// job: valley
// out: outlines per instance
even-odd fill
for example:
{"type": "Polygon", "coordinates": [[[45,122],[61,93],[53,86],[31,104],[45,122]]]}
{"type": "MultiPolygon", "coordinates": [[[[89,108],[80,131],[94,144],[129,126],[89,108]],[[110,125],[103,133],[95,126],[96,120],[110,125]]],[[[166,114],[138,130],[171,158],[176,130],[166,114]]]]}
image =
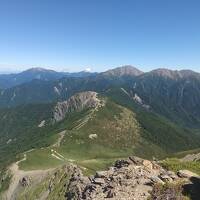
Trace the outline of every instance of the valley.
{"type": "Polygon", "coordinates": [[[13,200],[34,199],[35,195],[40,200],[53,199],[60,194],[60,199],[67,199],[66,194],[71,193],[64,185],[72,184],[70,176],[74,173],[74,169],[80,170],[84,177],[93,175],[98,171],[107,170],[118,160],[122,160],[131,156],[135,156],[155,162],[166,170],[177,172],[183,169],[199,174],[200,170],[199,160],[182,161],[178,159],[190,154],[199,154],[200,142],[200,118],[199,107],[200,97],[198,92],[200,85],[200,74],[193,72],[182,72],[161,70],[145,73],[130,66],[125,66],[87,77],[67,77],[56,80],[35,80],[3,90],[0,97],[0,168],[1,174],[0,194],[7,200],[13,200]]]}

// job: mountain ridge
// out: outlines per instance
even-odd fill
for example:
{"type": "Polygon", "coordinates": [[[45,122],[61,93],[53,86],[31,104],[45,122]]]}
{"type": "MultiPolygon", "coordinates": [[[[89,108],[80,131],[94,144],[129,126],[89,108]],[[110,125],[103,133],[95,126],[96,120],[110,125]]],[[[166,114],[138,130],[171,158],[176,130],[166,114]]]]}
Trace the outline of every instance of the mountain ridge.
{"type": "Polygon", "coordinates": [[[28,83],[34,80],[34,79],[38,80],[49,81],[53,81],[66,77],[84,77],[96,75],[96,73],[92,73],[87,71],[75,72],[69,73],[71,72],[58,72],[53,70],[42,68],[37,67],[35,68],[31,68],[26,70],[19,73],[7,74],[0,74],[0,88],[2,89],[6,89],[21,85],[22,84],[28,83]]]}

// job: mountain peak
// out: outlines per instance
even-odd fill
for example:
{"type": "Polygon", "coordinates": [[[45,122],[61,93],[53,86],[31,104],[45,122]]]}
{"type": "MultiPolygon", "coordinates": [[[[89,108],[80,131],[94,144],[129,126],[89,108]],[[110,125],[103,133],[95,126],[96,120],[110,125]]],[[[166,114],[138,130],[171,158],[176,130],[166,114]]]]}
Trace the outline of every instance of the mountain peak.
{"type": "Polygon", "coordinates": [[[178,71],[174,71],[166,68],[161,68],[153,70],[150,72],[150,73],[154,75],[162,76],[163,77],[174,78],[179,75],[179,72],[178,71]]]}
{"type": "Polygon", "coordinates": [[[148,73],[155,75],[161,76],[167,78],[174,79],[183,78],[190,77],[199,76],[199,73],[197,73],[191,70],[179,70],[181,71],[176,70],[172,70],[165,68],[161,68],[154,70],[148,73]]]}
{"type": "Polygon", "coordinates": [[[39,67],[33,67],[35,68],[31,68],[24,71],[25,72],[39,73],[40,72],[56,72],[52,70],[39,67]]]}
{"type": "Polygon", "coordinates": [[[134,67],[130,65],[123,65],[125,66],[118,67],[114,69],[109,70],[105,72],[103,72],[104,75],[111,76],[129,76],[127,75],[132,76],[138,76],[142,74],[143,74],[143,72],[134,67]]]}

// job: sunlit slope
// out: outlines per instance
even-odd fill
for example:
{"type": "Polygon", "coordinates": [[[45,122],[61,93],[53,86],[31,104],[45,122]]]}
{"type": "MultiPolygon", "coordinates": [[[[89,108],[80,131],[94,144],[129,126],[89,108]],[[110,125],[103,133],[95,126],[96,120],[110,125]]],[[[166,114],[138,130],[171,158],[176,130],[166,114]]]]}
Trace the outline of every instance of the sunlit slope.
{"type": "Polygon", "coordinates": [[[105,166],[114,159],[134,154],[141,155],[144,157],[160,156],[164,156],[165,152],[159,147],[151,142],[146,140],[142,135],[140,125],[136,119],[136,114],[130,110],[107,99],[105,105],[97,110],[89,110],[78,113],[73,113],[71,117],[69,114],[61,124],[63,129],[65,127],[66,132],[59,145],[53,145],[47,148],[38,149],[27,154],[27,160],[19,164],[20,166],[24,170],[38,168],[48,168],[68,162],[74,162],[86,168],[94,169],[105,166]]]}

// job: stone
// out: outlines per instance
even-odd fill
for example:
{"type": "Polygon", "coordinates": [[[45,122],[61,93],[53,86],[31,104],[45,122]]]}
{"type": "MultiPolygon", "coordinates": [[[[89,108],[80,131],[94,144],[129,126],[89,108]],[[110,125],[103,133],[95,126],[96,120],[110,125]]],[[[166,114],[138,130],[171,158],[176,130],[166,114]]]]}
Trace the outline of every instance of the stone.
{"type": "Polygon", "coordinates": [[[161,169],[160,165],[156,164],[158,163],[154,161],[152,163],[154,171],[155,170],[160,170],[161,169]]]}
{"type": "Polygon", "coordinates": [[[91,139],[96,139],[98,137],[97,134],[90,134],[89,137],[91,139]]]}
{"type": "Polygon", "coordinates": [[[20,180],[20,184],[24,187],[30,186],[31,185],[31,181],[30,177],[24,177],[20,180]]]}
{"type": "Polygon", "coordinates": [[[153,165],[151,161],[145,160],[143,160],[142,164],[144,164],[142,165],[150,170],[154,169],[153,168],[153,165]]]}
{"type": "MultiPolygon", "coordinates": [[[[81,200],[85,199],[90,200],[94,199],[98,200],[102,200],[106,198],[115,199],[129,199],[142,200],[147,199],[155,187],[153,187],[157,184],[165,185],[168,182],[172,182],[177,179],[181,180],[173,171],[168,171],[160,166],[158,166],[153,162],[135,157],[131,157],[126,160],[119,160],[107,171],[99,171],[93,176],[89,178],[84,176],[83,175],[78,168],[74,169],[69,182],[66,187],[66,194],[67,200],[81,200]],[[156,165],[156,167],[153,166],[156,165]]],[[[183,170],[179,172],[179,175],[186,177],[186,172],[185,174],[183,170]]],[[[194,173],[190,174],[190,175],[194,176],[194,173]]]]}
{"type": "Polygon", "coordinates": [[[106,171],[97,171],[95,177],[98,178],[103,178],[107,176],[108,174],[108,172],[106,171]]]}
{"type": "Polygon", "coordinates": [[[171,171],[169,171],[168,170],[167,175],[173,179],[174,180],[178,179],[178,177],[175,172],[171,171]]]}
{"type": "Polygon", "coordinates": [[[118,160],[114,163],[116,164],[114,165],[116,168],[120,168],[129,166],[129,164],[131,163],[126,160],[118,160]]]}
{"type": "Polygon", "coordinates": [[[152,176],[151,179],[152,183],[155,184],[160,184],[164,185],[165,184],[160,178],[156,176],[152,176]]]}
{"type": "Polygon", "coordinates": [[[143,161],[144,160],[140,158],[135,156],[130,156],[129,159],[130,160],[136,165],[141,165],[143,161]]]}
{"type": "Polygon", "coordinates": [[[160,179],[165,182],[172,182],[172,178],[169,176],[165,174],[166,175],[160,175],[160,179]]]}
{"type": "Polygon", "coordinates": [[[179,170],[177,173],[178,176],[182,178],[187,178],[196,177],[200,177],[198,175],[188,170],[179,170]]]}
{"type": "Polygon", "coordinates": [[[100,184],[99,185],[105,184],[105,180],[102,178],[96,178],[92,181],[96,184],[100,184]]]}
{"type": "Polygon", "coordinates": [[[107,194],[106,198],[112,198],[116,196],[116,195],[113,189],[110,189],[107,194]]]}

